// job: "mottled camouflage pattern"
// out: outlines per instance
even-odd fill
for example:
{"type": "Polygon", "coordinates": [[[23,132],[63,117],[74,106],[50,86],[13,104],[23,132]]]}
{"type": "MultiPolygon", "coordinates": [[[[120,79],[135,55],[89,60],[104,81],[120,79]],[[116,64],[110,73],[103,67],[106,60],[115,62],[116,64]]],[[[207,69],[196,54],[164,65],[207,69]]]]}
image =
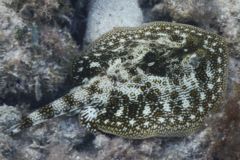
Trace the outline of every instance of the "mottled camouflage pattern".
{"type": "Polygon", "coordinates": [[[18,125],[13,127],[12,131],[17,132],[24,128],[28,127],[41,122],[47,119],[72,112],[78,112],[81,124],[92,130],[98,130],[120,136],[137,139],[155,136],[182,136],[191,133],[201,126],[206,116],[213,110],[220,107],[223,100],[226,86],[228,55],[225,42],[220,36],[213,34],[192,26],[174,23],[155,22],[136,28],[116,28],[102,36],[97,40],[79,57],[73,62],[73,71],[72,75],[78,86],[72,89],[67,95],[32,113],[27,117],[18,125]]]}

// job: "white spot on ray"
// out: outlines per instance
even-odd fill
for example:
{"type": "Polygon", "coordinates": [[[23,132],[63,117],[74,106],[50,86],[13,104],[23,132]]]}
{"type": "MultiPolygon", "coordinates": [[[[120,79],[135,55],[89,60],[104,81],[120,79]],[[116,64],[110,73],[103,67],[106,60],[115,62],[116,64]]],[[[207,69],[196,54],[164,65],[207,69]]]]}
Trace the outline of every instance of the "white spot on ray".
{"type": "Polygon", "coordinates": [[[173,31],[177,34],[179,34],[181,32],[178,30],[173,31]]]}
{"type": "Polygon", "coordinates": [[[217,61],[220,65],[222,62],[222,58],[220,57],[218,57],[217,61]]]}
{"type": "Polygon", "coordinates": [[[192,114],[191,113],[190,119],[192,120],[196,118],[196,116],[192,114]]]}
{"type": "Polygon", "coordinates": [[[120,41],[118,42],[122,43],[126,41],[125,39],[120,39],[120,41]]]}
{"type": "Polygon", "coordinates": [[[205,100],[206,98],[206,94],[204,92],[200,92],[200,98],[201,100],[205,100]]]}
{"type": "Polygon", "coordinates": [[[85,121],[91,121],[97,118],[98,112],[97,108],[96,110],[94,106],[85,106],[83,110],[79,112],[81,113],[81,114],[84,118],[85,119],[87,120],[85,121]]]}
{"type": "Polygon", "coordinates": [[[166,112],[170,112],[171,110],[169,103],[166,101],[163,105],[163,110],[166,112]]]}
{"type": "Polygon", "coordinates": [[[165,122],[165,118],[160,117],[159,119],[158,117],[158,121],[161,123],[164,123],[165,122]]]}
{"type": "Polygon", "coordinates": [[[106,124],[109,123],[109,120],[107,119],[102,123],[106,124]]]}
{"type": "Polygon", "coordinates": [[[207,64],[206,72],[207,76],[211,79],[213,78],[213,74],[210,63],[209,61],[207,64]]]}
{"type": "Polygon", "coordinates": [[[214,85],[210,83],[207,84],[207,85],[210,90],[213,89],[214,85]]]}
{"type": "Polygon", "coordinates": [[[144,123],[144,127],[148,127],[149,126],[149,122],[147,121],[145,122],[144,123]]]}
{"type": "Polygon", "coordinates": [[[223,51],[223,49],[221,48],[219,48],[219,52],[222,53],[223,51]]]}
{"type": "Polygon", "coordinates": [[[181,116],[179,116],[178,119],[181,123],[183,121],[183,117],[181,116]]]}
{"type": "Polygon", "coordinates": [[[132,118],[129,122],[129,123],[132,127],[136,121],[133,119],[132,118]]]}
{"type": "Polygon", "coordinates": [[[80,67],[77,72],[82,72],[83,71],[83,67],[80,67]]]}
{"type": "Polygon", "coordinates": [[[140,127],[138,126],[134,129],[139,130],[140,130],[140,127]]]}
{"type": "Polygon", "coordinates": [[[156,62],[152,62],[148,63],[148,65],[149,67],[154,65],[155,63],[156,62]]]}
{"type": "Polygon", "coordinates": [[[106,48],[102,46],[101,45],[100,50],[105,50],[106,48]]]}
{"type": "Polygon", "coordinates": [[[198,109],[198,111],[202,113],[204,111],[202,106],[201,105],[198,109]]]}
{"type": "Polygon", "coordinates": [[[131,36],[129,36],[128,39],[132,40],[134,38],[131,36]]]}
{"type": "Polygon", "coordinates": [[[218,92],[221,93],[223,89],[221,88],[219,88],[218,92]]]}
{"type": "Polygon", "coordinates": [[[102,55],[103,54],[95,53],[94,56],[98,57],[102,55]]]}
{"type": "Polygon", "coordinates": [[[89,79],[87,77],[83,79],[82,82],[83,83],[85,84],[89,82],[89,79]]]}
{"type": "Polygon", "coordinates": [[[90,64],[90,68],[99,67],[100,67],[100,63],[98,62],[91,62],[90,64]]]}
{"type": "Polygon", "coordinates": [[[156,129],[158,126],[154,124],[153,127],[153,129],[156,129]]]}
{"type": "Polygon", "coordinates": [[[145,33],[146,36],[151,35],[151,31],[150,33],[149,31],[145,33]]]}
{"type": "Polygon", "coordinates": [[[189,99],[188,101],[185,97],[182,101],[184,103],[182,105],[184,109],[185,107],[185,109],[190,107],[190,104],[189,99]]]}
{"type": "Polygon", "coordinates": [[[212,48],[209,48],[210,52],[214,52],[216,51],[212,48]]]}
{"type": "Polygon", "coordinates": [[[218,71],[220,73],[223,71],[222,68],[219,68],[218,71]]]}
{"type": "Polygon", "coordinates": [[[122,107],[120,107],[115,114],[115,116],[120,117],[123,113],[124,108],[122,107]]]}
{"type": "Polygon", "coordinates": [[[214,52],[216,50],[212,49],[214,48],[208,47],[208,45],[204,44],[203,47],[204,48],[210,51],[210,52],[214,52]]]}
{"type": "Polygon", "coordinates": [[[216,98],[216,97],[213,93],[212,98],[214,101],[216,98]]]}
{"type": "Polygon", "coordinates": [[[212,105],[213,104],[209,103],[207,104],[210,109],[212,106],[212,105]]]}
{"type": "Polygon", "coordinates": [[[145,116],[148,116],[151,112],[151,110],[149,106],[147,105],[145,105],[143,112],[144,117],[145,116]]]}
{"type": "Polygon", "coordinates": [[[134,38],[139,38],[139,35],[134,35],[134,38]]]}
{"type": "Polygon", "coordinates": [[[171,118],[168,120],[172,123],[174,123],[176,121],[172,118],[171,118]]]}
{"type": "Polygon", "coordinates": [[[114,43],[110,41],[108,44],[110,46],[112,46],[114,43]]]}

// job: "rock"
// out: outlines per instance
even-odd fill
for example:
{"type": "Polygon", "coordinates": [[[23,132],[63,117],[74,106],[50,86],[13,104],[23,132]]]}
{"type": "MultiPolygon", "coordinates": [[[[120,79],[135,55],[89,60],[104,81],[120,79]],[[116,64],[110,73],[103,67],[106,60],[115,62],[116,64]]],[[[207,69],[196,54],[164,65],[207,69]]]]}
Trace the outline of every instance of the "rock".
{"type": "Polygon", "coordinates": [[[12,138],[2,133],[0,133],[0,159],[3,160],[7,160],[16,159],[16,144],[14,144],[12,138]]]}
{"type": "Polygon", "coordinates": [[[130,0],[132,1],[124,0],[110,0],[112,1],[106,0],[92,0],[90,6],[89,12],[88,14],[89,18],[88,18],[86,34],[85,38],[85,42],[88,43],[92,42],[96,39],[101,35],[111,30],[115,27],[128,27],[139,26],[143,21],[143,16],[138,4],[137,0],[130,0]]]}
{"type": "Polygon", "coordinates": [[[240,61],[238,59],[231,57],[229,63],[229,74],[228,72],[229,76],[228,87],[229,88],[228,95],[230,97],[240,97],[240,73],[239,75],[240,71],[240,61]]]}
{"type": "Polygon", "coordinates": [[[27,103],[27,98],[31,100],[29,102],[40,101],[44,95],[49,95],[58,90],[64,83],[69,72],[68,66],[73,56],[78,53],[77,47],[68,30],[62,28],[58,25],[51,25],[49,18],[54,18],[56,13],[52,11],[60,8],[56,1],[52,1],[51,4],[44,3],[42,7],[44,8],[48,15],[41,15],[43,14],[39,8],[38,3],[29,3],[16,0],[16,1],[4,3],[0,3],[0,30],[1,40],[0,51],[0,61],[1,69],[0,88],[1,93],[0,98],[5,100],[3,102],[12,102],[13,96],[15,101],[19,101],[27,103]],[[35,18],[27,18],[22,14],[23,10],[28,10],[30,5],[34,11],[35,18]],[[17,14],[13,9],[17,10],[21,13],[17,14]],[[14,8],[12,9],[7,7],[7,6],[14,8]]]}
{"type": "Polygon", "coordinates": [[[240,141],[239,137],[240,127],[240,106],[239,95],[238,93],[238,97],[230,98],[226,104],[224,108],[224,111],[220,117],[215,119],[210,123],[213,130],[213,134],[211,136],[211,141],[210,139],[211,144],[208,148],[207,157],[206,159],[212,160],[219,159],[230,159],[228,160],[240,159],[239,149],[237,148],[240,148],[240,141]]]}
{"type": "Polygon", "coordinates": [[[19,119],[20,121],[20,113],[16,108],[12,106],[11,106],[4,105],[0,106],[0,159],[3,160],[13,159],[15,157],[14,155],[16,151],[15,145],[11,137],[5,134],[7,129],[17,122],[19,119]]]}
{"type": "Polygon", "coordinates": [[[21,113],[15,108],[17,107],[10,106],[3,104],[5,105],[0,106],[0,131],[2,131],[2,132],[10,127],[18,121],[19,121],[21,117],[20,118],[21,113]]]}

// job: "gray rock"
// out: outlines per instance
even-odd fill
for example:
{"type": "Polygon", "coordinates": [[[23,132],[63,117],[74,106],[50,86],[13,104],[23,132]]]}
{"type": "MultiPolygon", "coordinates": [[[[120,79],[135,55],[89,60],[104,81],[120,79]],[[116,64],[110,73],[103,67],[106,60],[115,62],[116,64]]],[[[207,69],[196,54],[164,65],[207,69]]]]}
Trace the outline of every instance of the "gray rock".
{"type": "Polygon", "coordinates": [[[101,35],[111,30],[115,27],[129,27],[138,26],[143,23],[143,16],[138,4],[137,0],[130,0],[132,1],[126,0],[93,0],[90,5],[88,22],[87,23],[87,28],[86,32],[85,41],[87,43],[89,43],[95,40],[101,35]]]}
{"type": "Polygon", "coordinates": [[[0,105],[0,132],[2,132],[10,127],[18,121],[20,120],[21,113],[16,109],[16,107],[6,105],[2,105],[1,107],[0,105]]]}
{"type": "MultiPolygon", "coordinates": [[[[13,6],[22,6],[21,11],[26,10],[26,5],[31,5],[29,3],[16,0],[11,3],[9,2],[6,3],[0,2],[0,43],[0,67],[0,90],[1,94],[0,96],[5,102],[12,101],[11,97],[15,96],[15,102],[17,100],[26,102],[27,99],[23,100],[26,97],[31,97],[32,101],[40,101],[43,95],[53,95],[63,84],[70,71],[68,67],[67,67],[71,62],[72,57],[78,53],[77,46],[73,40],[68,30],[62,29],[57,25],[52,25],[52,26],[45,22],[47,17],[42,16],[43,8],[42,10],[38,9],[40,4],[37,3],[31,4],[33,11],[36,15],[35,19],[23,19],[22,12],[18,15],[13,9],[17,9],[13,6]],[[8,6],[12,6],[13,8],[8,8],[8,6]]],[[[50,3],[42,6],[49,17],[55,17],[53,9],[58,9],[59,5],[57,1],[53,1],[50,3]]]]}
{"type": "Polygon", "coordinates": [[[0,106],[0,159],[2,160],[13,159],[15,154],[16,150],[14,143],[12,139],[9,135],[3,133],[6,133],[6,129],[7,129],[20,120],[20,112],[14,107],[5,105],[1,105],[3,106],[0,106]]]}

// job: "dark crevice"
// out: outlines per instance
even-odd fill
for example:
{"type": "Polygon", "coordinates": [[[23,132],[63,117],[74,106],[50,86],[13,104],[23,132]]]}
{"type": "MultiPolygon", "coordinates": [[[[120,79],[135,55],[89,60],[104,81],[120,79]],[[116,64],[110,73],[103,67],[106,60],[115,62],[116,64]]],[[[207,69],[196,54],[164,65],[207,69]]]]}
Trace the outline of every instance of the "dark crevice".
{"type": "Polygon", "coordinates": [[[95,151],[93,142],[95,138],[95,135],[91,133],[87,133],[89,134],[86,134],[84,138],[83,137],[82,141],[77,144],[73,146],[73,149],[79,151],[79,152],[83,152],[88,151],[93,152],[95,151]]]}
{"type": "Polygon", "coordinates": [[[170,16],[169,12],[165,11],[164,10],[162,14],[157,13],[152,10],[155,5],[162,3],[162,0],[138,0],[139,6],[141,9],[143,13],[144,17],[144,21],[145,23],[155,21],[165,21],[170,22],[172,21],[172,17],[170,16]]]}
{"type": "Polygon", "coordinates": [[[88,13],[89,3],[89,1],[81,1],[71,0],[71,3],[74,9],[74,16],[72,20],[72,23],[70,27],[70,31],[73,38],[80,47],[81,49],[86,29],[88,13]]]}

